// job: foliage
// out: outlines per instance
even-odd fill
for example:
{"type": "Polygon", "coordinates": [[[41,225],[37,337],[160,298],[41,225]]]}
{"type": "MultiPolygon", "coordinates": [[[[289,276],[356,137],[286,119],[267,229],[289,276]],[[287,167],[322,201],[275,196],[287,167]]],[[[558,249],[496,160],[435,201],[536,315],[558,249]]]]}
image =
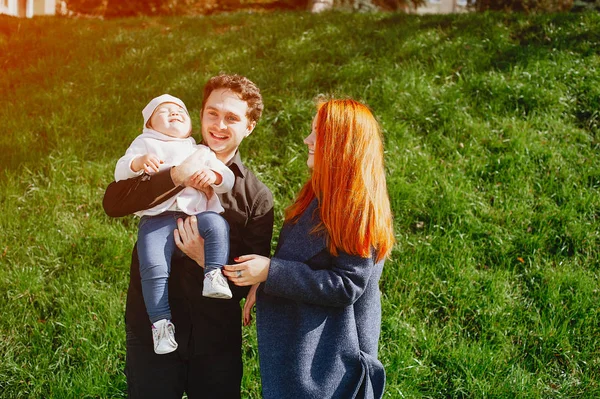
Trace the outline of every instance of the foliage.
{"type": "Polygon", "coordinates": [[[106,0],[106,9],[104,13],[105,17],[124,17],[142,15],[174,15],[181,14],[190,1],[184,0],[129,0],[125,1],[119,0],[106,0]]]}
{"type": "MultiPolygon", "coordinates": [[[[0,398],[125,398],[123,318],[131,251],[137,230],[135,217],[111,219],[101,209],[102,196],[113,175],[114,164],[141,129],[141,110],[150,98],[166,91],[185,100],[189,110],[199,110],[203,85],[209,77],[222,71],[245,74],[261,87],[265,100],[264,117],[241,147],[242,159],[274,192],[277,229],[281,226],[282,212],[307,177],[305,138],[315,110],[313,98],[320,93],[354,97],[367,103],[381,122],[385,142],[387,178],[398,244],[385,267],[381,282],[383,317],[379,355],[387,371],[386,398],[600,398],[600,72],[600,15],[596,13],[531,14],[481,13],[424,16],[383,13],[234,13],[204,17],[145,17],[107,20],[55,18],[16,19],[0,15],[0,98],[10,99],[0,109],[3,133],[0,137],[0,336],[0,398]]],[[[261,397],[255,332],[252,326],[243,330],[244,375],[242,398],[261,397]]],[[[199,113],[192,112],[195,133],[199,127],[199,113]]]]}
{"type": "Polygon", "coordinates": [[[479,11],[495,10],[502,11],[513,11],[536,12],[557,12],[570,10],[573,4],[573,0],[472,0],[468,2],[479,11]]]}
{"type": "Polygon", "coordinates": [[[600,0],[574,0],[573,4],[572,11],[590,11],[594,10],[596,11],[600,11],[600,0]]]}
{"type": "Polygon", "coordinates": [[[66,7],[69,11],[80,14],[91,15],[101,15],[104,13],[106,5],[106,0],[63,0],[62,2],[66,7]]]}
{"type": "Polygon", "coordinates": [[[183,15],[188,13],[192,5],[199,2],[192,0],[129,0],[125,1],[117,0],[64,0],[68,10],[77,14],[92,15],[99,15],[107,17],[128,17],[146,15],[146,16],[159,15],[183,15]]]}
{"type": "MultiPolygon", "coordinates": [[[[108,17],[130,17],[134,16],[210,14],[243,10],[305,10],[310,9],[309,4],[312,0],[130,0],[126,1],[116,0],[63,0],[68,10],[76,14],[93,15],[108,17]]],[[[424,4],[426,0],[333,0],[334,9],[349,10],[374,10],[378,8],[385,10],[399,10],[410,4],[414,7],[424,4]]]]}
{"type": "Polygon", "coordinates": [[[407,7],[411,6],[414,8],[424,5],[426,2],[426,0],[375,0],[374,3],[384,10],[403,10],[407,7]]]}

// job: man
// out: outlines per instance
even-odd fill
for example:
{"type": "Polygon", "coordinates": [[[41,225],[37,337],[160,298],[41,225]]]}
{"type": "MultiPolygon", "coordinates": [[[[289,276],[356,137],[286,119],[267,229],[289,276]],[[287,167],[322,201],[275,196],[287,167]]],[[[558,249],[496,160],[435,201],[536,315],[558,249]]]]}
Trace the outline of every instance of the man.
{"type": "MultiPolygon", "coordinates": [[[[203,280],[202,257],[197,248],[192,252],[190,243],[194,244],[199,240],[185,234],[184,222],[189,229],[193,218],[178,222],[180,233],[175,238],[179,247],[196,261],[187,256],[173,259],[169,283],[169,300],[179,348],[173,353],[162,355],[154,354],[150,325],[142,296],[137,251],[134,246],[132,258],[126,308],[126,370],[129,398],[181,398],[185,391],[189,398],[239,398],[242,373],[241,346],[241,312],[239,302],[249,290],[232,285],[233,300],[211,299],[202,296],[203,280]]],[[[218,196],[225,211],[223,215],[230,227],[230,245],[229,264],[238,256],[249,252],[269,256],[273,225],[273,201],[271,191],[242,165],[238,149],[239,145],[254,129],[262,113],[263,105],[259,89],[247,78],[236,75],[220,75],[210,79],[205,86],[201,114],[203,143],[214,151],[218,159],[227,165],[235,175],[234,188],[229,192],[218,196]]],[[[107,188],[103,203],[105,211],[109,216],[118,217],[152,207],[177,193],[185,186],[196,187],[200,184],[191,177],[197,169],[192,155],[180,165],[156,174],[112,183],[107,188]]]]}

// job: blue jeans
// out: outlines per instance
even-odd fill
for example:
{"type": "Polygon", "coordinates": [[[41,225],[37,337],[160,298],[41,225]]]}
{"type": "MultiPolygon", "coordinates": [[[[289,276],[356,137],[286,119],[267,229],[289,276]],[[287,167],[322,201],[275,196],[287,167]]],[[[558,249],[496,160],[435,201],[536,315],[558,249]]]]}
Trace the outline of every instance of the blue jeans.
{"type": "MultiPolygon", "coordinates": [[[[168,279],[170,272],[172,256],[183,256],[182,252],[177,248],[174,239],[174,231],[177,227],[177,218],[185,218],[189,216],[180,212],[165,212],[155,216],[143,216],[140,221],[138,229],[138,242],[137,247],[139,259],[142,290],[147,312],[152,323],[162,319],[172,319],[168,300],[168,279]]],[[[228,262],[229,250],[229,226],[223,217],[214,212],[208,211],[196,215],[199,233],[204,240],[205,273],[221,267],[228,262]]]]}

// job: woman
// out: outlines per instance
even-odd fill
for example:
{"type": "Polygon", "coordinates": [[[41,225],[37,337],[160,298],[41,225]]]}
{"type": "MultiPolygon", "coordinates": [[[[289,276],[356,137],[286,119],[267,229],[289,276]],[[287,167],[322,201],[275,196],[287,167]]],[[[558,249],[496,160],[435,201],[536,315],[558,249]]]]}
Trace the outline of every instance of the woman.
{"type": "Polygon", "coordinates": [[[250,322],[250,311],[257,295],[257,329],[263,396],[268,398],[382,398],[385,382],[385,372],[377,356],[381,319],[380,292],[378,286],[385,258],[390,254],[394,241],[389,200],[386,188],[381,133],[377,123],[367,106],[350,99],[328,101],[320,104],[312,125],[312,132],[304,141],[308,148],[307,166],[312,169],[312,176],[304,186],[293,204],[286,210],[285,221],[273,259],[255,255],[245,255],[236,259],[237,265],[225,265],[224,274],[238,286],[261,284],[253,287],[244,309],[245,324],[250,322]]]}

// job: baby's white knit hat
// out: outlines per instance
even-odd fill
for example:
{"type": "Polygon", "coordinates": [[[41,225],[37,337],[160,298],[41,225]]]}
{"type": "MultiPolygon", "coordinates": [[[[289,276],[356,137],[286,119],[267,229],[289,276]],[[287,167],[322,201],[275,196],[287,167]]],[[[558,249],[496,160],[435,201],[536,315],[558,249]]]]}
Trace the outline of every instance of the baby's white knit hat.
{"type": "Polygon", "coordinates": [[[144,119],[144,127],[146,127],[148,122],[152,115],[154,111],[160,104],[168,102],[169,103],[174,103],[182,107],[186,112],[189,116],[189,113],[183,101],[175,97],[168,94],[164,94],[151,100],[142,111],[144,119]]]}

